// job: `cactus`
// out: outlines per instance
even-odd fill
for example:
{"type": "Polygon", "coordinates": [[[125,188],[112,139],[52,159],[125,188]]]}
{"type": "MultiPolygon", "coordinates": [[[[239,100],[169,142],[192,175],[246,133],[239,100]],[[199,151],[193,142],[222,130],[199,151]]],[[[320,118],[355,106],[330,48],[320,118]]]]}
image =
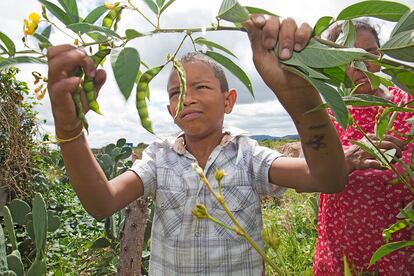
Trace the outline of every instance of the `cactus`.
{"type": "Polygon", "coordinates": [[[46,242],[47,228],[48,223],[47,222],[48,217],[47,216],[46,205],[44,199],[40,193],[36,193],[36,194],[33,200],[33,209],[32,213],[33,219],[33,228],[35,237],[36,251],[36,260],[43,258],[45,249],[46,242]]]}
{"type": "Polygon", "coordinates": [[[125,145],[126,141],[126,140],[125,138],[122,138],[118,139],[118,140],[116,144],[117,147],[121,148],[125,145]]]}
{"type": "Polygon", "coordinates": [[[13,220],[9,209],[7,206],[4,206],[3,211],[4,218],[4,222],[8,236],[12,246],[12,250],[17,250],[17,242],[13,224],[13,220]]]}
{"type": "Polygon", "coordinates": [[[18,199],[15,199],[10,202],[9,206],[12,217],[15,222],[21,225],[25,225],[26,223],[26,215],[30,212],[31,208],[30,207],[27,203],[22,200],[18,199]]]}
{"type": "Polygon", "coordinates": [[[53,232],[57,230],[59,228],[60,224],[60,220],[58,216],[57,216],[55,211],[49,210],[47,211],[48,215],[48,224],[47,231],[49,232],[53,232]]]}
{"type": "Polygon", "coordinates": [[[36,258],[27,272],[26,276],[42,276],[46,275],[46,264],[41,260],[37,258],[36,258]]]}
{"type": "Polygon", "coordinates": [[[6,256],[6,246],[4,234],[3,229],[0,225],[0,271],[7,271],[8,269],[7,261],[6,256]]]}
{"type": "Polygon", "coordinates": [[[10,254],[7,257],[7,261],[9,269],[15,272],[17,276],[23,276],[25,275],[24,271],[24,267],[20,257],[20,254],[18,250],[14,251],[10,254]]]}
{"type": "Polygon", "coordinates": [[[26,231],[31,239],[34,240],[35,240],[35,236],[34,232],[33,223],[32,213],[31,212],[26,215],[26,231]]]}

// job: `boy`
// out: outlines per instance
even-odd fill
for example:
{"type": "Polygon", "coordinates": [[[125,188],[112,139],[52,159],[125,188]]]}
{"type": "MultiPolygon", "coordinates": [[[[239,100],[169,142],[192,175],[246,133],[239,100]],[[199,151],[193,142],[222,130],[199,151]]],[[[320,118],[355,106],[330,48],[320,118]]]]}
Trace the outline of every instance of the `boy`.
{"type": "MultiPolygon", "coordinates": [[[[283,70],[273,52],[274,47],[279,40],[279,57],[283,59],[289,58],[293,49],[299,51],[306,45],[311,35],[311,29],[306,23],[298,28],[294,20],[289,18],[280,23],[278,18],[256,15],[244,24],[250,38],[255,66],[265,82],[269,86],[292,117],[300,135],[306,159],[293,159],[280,156],[277,152],[258,146],[246,137],[226,133],[222,130],[224,114],[231,112],[236,100],[236,91],[227,87],[223,73],[210,60],[196,55],[188,56],[182,62],[187,75],[187,94],[182,115],[174,121],[183,131],[182,135],[169,143],[154,143],[146,150],[142,160],[135,163],[131,170],[110,181],[106,178],[88,147],[85,137],[81,135],[72,141],[83,128],[77,119],[71,96],[80,80],[73,76],[78,66],[82,66],[87,73],[95,78],[96,85],[100,87],[106,78],[103,71],[94,71],[92,62],[83,51],[67,45],[57,46],[49,49],[49,88],[57,137],[71,141],[60,145],[66,168],[72,184],[86,210],[97,219],[106,217],[143,195],[153,195],[156,207],[152,239],[152,247],[150,267],[150,275],[260,275],[263,271],[263,262],[260,256],[241,238],[207,220],[199,220],[190,214],[196,203],[204,203],[213,215],[228,224],[229,220],[202,184],[191,164],[195,162],[203,168],[211,184],[215,186],[214,175],[215,169],[222,168],[227,173],[222,182],[224,198],[240,223],[259,244],[263,244],[260,235],[262,225],[259,195],[268,192],[272,183],[277,183],[276,190],[283,190],[279,186],[294,188],[299,191],[338,192],[342,190],[347,179],[344,156],[339,140],[326,112],[319,111],[304,115],[304,113],[322,103],[318,93],[305,81],[299,77],[283,70]]],[[[172,71],[167,86],[169,97],[168,111],[173,117],[178,103],[179,83],[177,73],[172,71]]]]}

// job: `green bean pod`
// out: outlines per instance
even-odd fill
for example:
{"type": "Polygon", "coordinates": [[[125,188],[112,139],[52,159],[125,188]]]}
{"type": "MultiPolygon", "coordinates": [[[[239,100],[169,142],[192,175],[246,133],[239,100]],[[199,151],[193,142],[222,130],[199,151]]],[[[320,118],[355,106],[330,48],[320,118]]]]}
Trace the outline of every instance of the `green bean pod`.
{"type": "MultiPolygon", "coordinates": [[[[99,109],[99,105],[97,101],[96,100],[97,94],[95,86],[92,78],[86,75],[84,75],[84,80],[82,85],[86,96],[89,108],[95,112],[101,115],[103,115],[102,114],[99,109]]],[[[96,67],[100,65],[108,54],[109,54],[111,50],[109,49],[103,49],[91,56],[91,57],[96,67]]]]}
{"type": "Polygon", "coordinates": [[[102,26],[107,28],[111,28],[113,24],[115,19],[118,17],[121,12],[123,8],[118,6],[109,11],[107,15],[104,18],[102,22],[102,26]]]}
{"type": "Polygon", "coordinates": [[[182,112],[184,108],[184,102],[186,94],[186,76],[184,68],[182,64],[178,59],[174,58],[173,62],[173,66],[177,72],[180,80],[180,92],[178,100],[178,104],[176,108],[176,113],[174,117],[175,120],[182,112]]]}
{"type": "Polygon", "coordinates": [[[141,125],[148,131],[153,134],[152,123],[149,117],[149,115],[146,100],[147,91],[149,87],[149,82],[163,69],[164,65],[152,68],[143,73],[139,79],[136,90],[136,107],[141,121],[141,125]]]}
{"type": "Polygon", "coordinates": [[[88,133],[88,124],[87,120],[83,111],[83,107],[82,105],[80,91],[81,93],[81,89],[79,86],[78,88],[72,96],[75,104],[77,116],[80,121],[81,121],[83,126],[87,131],[88,133]]]}

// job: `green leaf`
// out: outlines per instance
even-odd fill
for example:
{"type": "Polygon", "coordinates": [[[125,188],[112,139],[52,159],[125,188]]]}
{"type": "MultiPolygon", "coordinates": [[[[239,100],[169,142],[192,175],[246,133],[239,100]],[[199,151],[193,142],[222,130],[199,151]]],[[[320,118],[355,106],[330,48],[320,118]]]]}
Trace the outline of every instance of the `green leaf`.
{"type": "Polygon", "coordinates": [[[248,6],[244,6],[244,7],[250,15],[251,14],[265,14],[273,16],[279,16],[275,14],[266,10],[260,8],[248,6]]]}
{"type": "Polygon", "coordinates": [[[158,8],[156,4],[153,0],[143,0],[146,5],[150,8],[153,13],[157,15],[158,13],[158,8]]]}
{"type": "Polygon", "coordinates": [[[164,5],[165,1],[166,0],[156,0],[156,3],[159,8],[160,8],[164,5]]]}
{"type": "Polygon", "coordinates": [[[123,147],[125,145],[126,141],[126,139],[125,138],[121,138],[117,140],[116,146],[119,147],[123,147]]]}
{"type": "Polygon", "coordinates": [[[393,234],[406,228],[409,226],[410,226],[410,220],[406,219],[398,221],[397,222],[393,224],[389,227],[383,231],[383,237],[386,242],[388,242],[393,234]]]}
{"type": "Polygon", "coordinates": [[[46,49],[50,47],[51,46],[52,46],[51,42],[46,37],[41,34],[37,33],[33,33],[33,37],[35,37],[39,42],[39,46],[41,50],[46,49]]]}
{"type": "Polygon", "coordinates": [[[336,43],[337,43],[344,46],[349,48],[354,47],[356,38],[356,29],[354,25],[351,20],[348,20],[344,23],[343,28],[343,32],[342,32],[340,37],[338,38],[336,43]]]}
{"type": "Polygon", "coordinates": [[[400,241],[396,242],[392,242],[384,245],[377,249],[372,256],[369,265],[370,266],[376,263],[378,260],[394,251],[402,248],[410,246],[414,246],[414,241],[400,241]]]}
{"type": "Polygon", "coordinates": [[[138,37],[141,37],[143,34],[133,29],[128,29],[125,31],[125,35],[127,39],[127,40],[131,40],[138,37]]]}
{"type": "MultiPolygon", "coordinates": [[[[368,53],[362,49],[358,48],[331,48],[324,45],[312,39],[308,45],[302,51],[298,52],[294,51],[291,59],[299,60],[302,63],[310,67],[315,68],[320,68],[333,67],[350,64],[353,60],[358,59],[362,59],[368,57],[368,53]]],[[[289,64],[289,60],[283,62],[289,64]]]]}
{"type": "Polygon", "coordinates": [[[47,62],[46,60],[39,58],[27,56],[20,56],[18,57],[12,58],[8,58],[0,60],[0,69],[2,68],[11,66],[16,64],[25,63],[35,63],[46,64],[47,62]]]}
{"type": "Polygon", "coordinates": [[[243,22],[249,19],[249,15],[247,11],[244,7],[239,4],[237,0],[223,0],[217,16],[219,19],[223,19],[232,22],[243,22]]]}
{"type": "Polygon", "coordinates": [[[107,8],[106,7],[102,5],[97,7],[90,12],[83,21],[84,23],[88,23],[92,24],[96,22],[107,10],[107,8]]]}
{"type": "Polygon", "coordinates": [[[203,45],[221,50],[234,57],[237,58],[233,53],[224,47],[214,42],[208,40],[202,37],[197,37],[194,41],[196,44],[203,45]]]}
{"type": "Polygon", "coordinates": [[[390,37],[392,37],[397,34],[404,31],[408,31],[414,29],[414,10],[412,11],[407,11],[402,18],[401,16],[401,18],[393,29],[391,33],[390,37]]]}
{"type": "Polygon", "coordinates": [[[42,34],[45,38],[49,39],[51,33],[52,25],[48,25],[41,33],[41,36],[42,34]]]}
{"type": "Polygon", "coordinates": [[[376,123],[375,126],[375,132],[377,137],[382,140],[383,139],[385,134],[388,131],[387,126],[388,128],[388,123],[390,119],[390,112],[393,111],[389,108],[385,108],[380,117],[378,118],[376,123]]]}
{"type": "Polygon", "coordinates": [[[87,23],[74,23],[76,24],[71,24],[66,27],[68,28],[75,32],[88,33],[92,32],[96,32],[103,33],[116,38],[121,39],[121,38],[117,33],[113,31],[108,28],[87,23]]]}
{"type": "Polygon", "coordinates": [[[111,54],[111,63],[115,78],[120,89],[126,101],[129,97],[133,88],[137,74],[139,70],[140,64],[140,57],[138,51],[133,48],[128,47],[121,49],[114,49],[111,54]]]}
{"type": "Polygon", "coordinates": [[[328,105],[331,109],[336,119],[343,129],[346,129],[348,124],[349,118],[349,114],[346,106],[341,97],[336,89],[331,86],[326,84],[322,81],[317,79],[313,79],[309,78],[311,83],[322,96],[328,105]]]}
{"type": "Polygon", "coordinates": [[[35,237],[36,250],[36,254],[37,258],[41,258],[44,256],[45,252],[46,241],[47,229],[48,222],[47,221],[47,213],[45,201],[40,193],[36,193],[36,194],[33,200],[33,211],[32,209],[33,226],[35,237]]]}
{"type": "Polygon", "coordinates": [[[382,72],[392,77],[392,82],[400,88],[406,92],[412,94],[410,95],[414,95],[414,72],[394,67],[388,67],[390,68],[383,69],[382,72]]]}
{"type": "Polygon", "coordinates": [[[391,1],[373,0],[368,1],[362,1],[355,4],[349,6],[340,12],[336,20],[348,20],[360,17],[374,17],[385,20],[395,22],[399,20],[409,9],[409,7],[399,3],[391,1]]]}
{"type": "Polygon", "coordinates": [[[56,5],[46,0],[38,0],[39,2],[45,6],[47,10],[51,12],[56,18],[66,25],[73,23],[72,18],[64,11],[56,5]]]}
{"type": "Polygon", "coordinates": [[[207,51],[206,54],[208,56],[223,66],[228,70],[242,82],[246,87],[254,99],[254,95],[251,82],[246,73],[236,64],[232,61],[226,57],[218,53],[210,51],[207,51]]]}
{"type": "Polygon", "coordinates": [[[76,0],[59,0],[59,2],[64,9],[69,15],[70,16],[73,23],[79,22],[79,14],[77,5],[76,0]]]}
{"type": "Polygon", "coordinates": [[[21,225],[25,225],[26,223],[26,216],[31,210],[30,206],[24,201],[20,199],[14,199],[10,202],[9,207],[10,211],[12,215],[13,220],[17,223],[21,225]]]}
{"type": "Polygon", "coordinates": [[[315,25],[313,29],[313,32],[315,36],[319,36],[334,22],[334,18],[331,16],[324,16],[320,18],[319,18],[315,25]]]}
{"type": "Polygon", "coordinates": [[[284,64],[286,64],[296,66],[307,75],[312,78],[323,79],[325,80],[330,79],[322,73],[313,69],[305,64],[295,56],[291,56],[293,57],[288,60],[284,61],[280,61],[284,64]]]}
{"type": "Polygon", "coordinates": [[[101,237],[97,239],[93,243],[90,248],[93,249],[102,249],[110,246],[111,245],[110,241],[106,238],[105,237],[101,237]]]}
{"type": "Polygon", "coordinates": [[[400,32],[394,36],[383,45],[379,50],[379,51],[388,55],[392,57],[403,61],[414,62],[414,29],[410,29],[412,30],[400,32]]]}
{"type": "Polygon", "coordinates": [[[409,218],[413,223],[414,221],[414,216],[413,205],[414,201],[411,201],[405,206],[403,210],[400,211],[400,212],[396,217],[400,219],[407,218],[409,218]],[[408,213],[408,217],[407,215],[408,213]]]}
{"type": "Polygon", "coordinates": [[[377,106],[392,107],[396,107],[396,105],[392,102],[386,99],[379,97],[371,95],[365,94],[355,94],[351,96],[347,96],[343,97],[343,100],[347,103],[354,105],[354,104],[358,106],[368,106],[372,105],[377,106]]]}
{"type": "Polygon", "coordinates": [[[381,163],[381,165],[382,165],[388,168],[390,167],[389,160],[379,152],[377,148],[368,141],[358,142],[360,141],[351,141],[351,142],[359,147],[363,150],[368,153],[381,163]]]}
{"type": "Polygon", "coordinates": [[[9,56],[14,56],[16,51],[15,45],[13,41],[5,34],[2,32],[0,32],[0,39],[3,43],[7,49],[7,52],[9,56]]]}
{"type": "Polygon", "coordinates": [[[177,0],[171,0],[167,2],[161,9],[159,13],[160,15],[172,4],[177,0]]]}

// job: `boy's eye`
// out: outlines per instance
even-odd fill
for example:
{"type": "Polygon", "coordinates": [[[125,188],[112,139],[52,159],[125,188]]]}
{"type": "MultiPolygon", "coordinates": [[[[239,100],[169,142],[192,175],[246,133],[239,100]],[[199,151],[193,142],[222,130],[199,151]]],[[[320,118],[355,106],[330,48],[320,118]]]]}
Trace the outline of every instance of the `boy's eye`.
{"type": "Polygon", "coordinates": [[[197,89],[209,89],[209,87],[205,85],[199,85],[198,84],[197,89]]]}
{"type": "Polygon", "coordinates": [[[178,91],[174,91],[170,93],[169,96],[170,99],[174,97],[179,95],[179,92],[178,91]]]}

